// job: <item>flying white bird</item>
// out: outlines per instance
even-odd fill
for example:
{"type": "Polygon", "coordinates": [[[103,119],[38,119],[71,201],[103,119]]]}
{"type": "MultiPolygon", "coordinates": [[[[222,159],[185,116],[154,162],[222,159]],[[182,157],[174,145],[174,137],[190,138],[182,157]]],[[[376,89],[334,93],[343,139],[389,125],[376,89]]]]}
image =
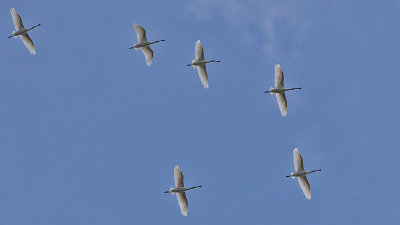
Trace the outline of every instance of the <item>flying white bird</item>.
{"type": "Polygon", "coordinates": [[[36,53],[33,41],[32,41],[27,32],[41,25],[41,24],[34,26],[29,29],[24,28],[24,26],[21,18],[14,8],[11,8],[10,12],[12,16],[13,21],[16,31],[13,31],[11,36],[7,37],[9,38],[13,37],[16,38],[19,36],[23,43],[32,55],[35,55],[36,53]]]}
{"type": "Polygon", "coordinates": [[[195,48],[195,59],[192,60],[192,63],[187,65],[188,66],[193,66],[193,68],[197,68],[199,76],[204,87],[204,88],[208,88],[208,77],[206,69],[206,64],[212,62],[221,62],[219,61],[214,60],[206,61],[204,58],[204,54],[202,45],[199,39],[196,43],[195,48]]]}
{"type": "Polygon", "coordinates": [[[188,206],[188,201],[186,197],[185,191],[200,187],[202,187],[203,186],[198,186],[187,188],[184,187],[184,177],[181,170],[177,164],[174,169],[175,188],[171,187],[169,191],[165,191],[164,193],[171,193],[172,195],[176,193],[181,212],[183,216],[187,216],[188,206]]]}
{"type": "Polygon", "coordinates": [[[292,174],[285,177],[292,177],[292,179],[296,178],[297,177],[299,184],[304,194],[307,199],[311,199],[311,190],[310,185],[307,179],[306,175],[317,171],[322,171],[321,169],[308,172],[307,173],[304,169],[302,156],[297,148],[296,147],[293,151],[293,156],[295,171],[297,172],[293,173],[290,173],[292,174]]]}
{"type": "Polygon", "coordinates": [[[286,116],[287,114],[287,102],[285,94],[286,91],[288,91],[296,89],[302,89],[300,88],[295,88],[285,89],[284,86],[284,77],[283,72],[279,64],[275,65],[275,88],[273,88],[271,87],[269,91],[265,91],[264,93],[270,93],[272,96],[275,92],[277,100],[282,116],[286,116]]]}
{"type": "Polygon", "coordinates": [[[164,41],[166,40],[162,40],[151,42],[149,42],[146,37],[146,32],[144,28],[137,24],[134,24],[133,27],[137,35],[138,44],[136,44],[132,47],[128,48],[131,49],[135,48],[135,50],[137,50],[141,49],[144,55],[146,60],[146,63],[149,67],[152,63],[153,57],[153,52],[151,48],[150,49],[150,45],[155,43],[164,41]]]}

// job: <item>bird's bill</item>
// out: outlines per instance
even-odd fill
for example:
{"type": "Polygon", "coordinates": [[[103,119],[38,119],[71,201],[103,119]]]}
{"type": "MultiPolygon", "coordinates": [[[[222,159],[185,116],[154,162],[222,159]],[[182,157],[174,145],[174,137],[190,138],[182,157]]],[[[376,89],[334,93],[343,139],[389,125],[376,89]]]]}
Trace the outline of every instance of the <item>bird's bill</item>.
{"type": "Polygon", "coordinates": [[[132,49],[136,47],[131,47],[128,49],[132,49]]]}
{"type": "Polygon", "coordinates": [[[263,93],[269,93],[271,91],[266,91],[263,93]]]}
{"type": "Polygon", "coordinates": [[[291,177],[291,175],[286,175],[288,176],[284,176],[287,177],[291,177]]]}
{"type": "Polygon", "coordinates": [[[313,170],[309,172],[311,173],[318,172],[319,171],[323,171],[320,169],[316,169],[318,170],[313,170]]]}
{"type": "Polygon", "coordinates": [[[163,193],[170,193],[170,191],[166,191],[163,193]]]}
{"type": "Polygon", "coordinates": [[[12,35],[7,38],[9,38],[13,37],[13,35],[12,35]]]}
{"type": "Polygon", "coordinates": [[[185,66],[191,66],[193,64],[188,64],[185,66]]]}

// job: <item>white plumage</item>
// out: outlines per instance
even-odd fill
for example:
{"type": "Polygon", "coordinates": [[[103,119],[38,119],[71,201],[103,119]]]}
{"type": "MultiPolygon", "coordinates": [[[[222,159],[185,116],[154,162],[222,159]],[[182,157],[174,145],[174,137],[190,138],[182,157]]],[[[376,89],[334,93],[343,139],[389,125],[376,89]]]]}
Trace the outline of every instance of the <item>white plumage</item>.
{"type": "Polygon", "coordinates": [[[311,199],[311,190],[310,185],[307,179],[306,175],[317,171],[321,171],[321,169],[308,172],[304,171],[303,159],[298,149],[296,147],[293,151],[293,159],[294,163],[295,173],[291,173],[291,175],[285,177],[288,177],[297,178],[300,186],[304,194],[307,199],[311,199]]]}
{"type": "Polygon", "coordinates": [[[286,91],[288,91],[296,89],[302,89],[300,88],[295,88],[285,89],[284,86],[284,75],[281,67],[279,64],[275,65],[275,88],[270,88],[270,90],[269,91],[265,91],[265,93],[276,94],[276,97],[280,111],[282,116],[286,116],[287,114],[287,100],[285,94],[286,91]]]}
{"type": "Polygon", "coordinates": [[[38,26],[40,26],[40,24],[37,25],[32,27],[29,29],[24,28],[24,26],[22,20],[20,16],[14,8],[11,8],[10,12],[11,14],[15,29],[17,30],[15,31],[13,31],[11,36],[7,37],[9,38],[13,37],[16,38],[19,36],[21,40],[25,46],[33,56],[34,54],[35,56],[36,52],[35,47],[33,42],[29,36],[27,32],[33,29],[38,26]]]}
{"type": "Polygon", "coordinates": [[[178,165],[176,165],[174,169],[174,176],[175,188],[171,187],[169,191],[165,191],[164,193],[168,193],[175,194],[177,195],[178,205],[179,203],[181,213],[183,216],[187,216],[188,206],[188,201],[185,192],[192,189],[197,188],[202,186],[198,186],[187,188],[184,187],[184,177],[182,172],[178,165]]]}
{"type": "Polygon", "coordinates": [[[149,42],[147,39],[146,35],[146,31],[144,28],[137,24],[135,24],[134,23],[133,28],[135,31],[137,36],[138,44],[135,44],[133,48],[132,46],[130,49],[135,48],[135,50],[137,50],[141,49],[145,57],[146,63],[149,67],[152,63],[153,59],[153,55],[154,55],[153,51],[150,47],[150,45],[159,42],[164,41],[166,40],[161,40],[153,42],[149,42]]]}
{"type": "Polygon", "coordinates": [[[201,40],[197,40],[195,46],[195,59],[191,62],[193,63],[186,65],[188,66],[192,66],[197,69],[199,77],[202,83],[204,88],[208,88],[208,75],[206,69],[206,64],[212,62],[221,62],[214,60],[206,61],[204,57],[204,52],[203,47],[200,41],[201,40]]]}

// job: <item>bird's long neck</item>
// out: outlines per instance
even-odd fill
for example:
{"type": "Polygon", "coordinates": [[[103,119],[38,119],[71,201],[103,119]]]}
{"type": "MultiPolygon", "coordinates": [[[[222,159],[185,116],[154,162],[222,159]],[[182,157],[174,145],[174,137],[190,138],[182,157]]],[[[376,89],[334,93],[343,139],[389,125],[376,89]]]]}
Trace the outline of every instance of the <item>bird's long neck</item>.
{"type": "Polygon", "coordinates": [[[221,62],[216,60],[211,60],[209,61],[205,61],[205,63],[216,62],[221,62]]]}
{"type": "Polygon", "coordinates": [[[192,187],[185,189],[188,190],[189,190],[201,187],[203,186],[194,186],[196,187],[192,187]]]}
{"type": "Polygon", "coordinates": [[[291,88],[289,89],[285,89],[285,91],[295,90],[296,89],[302,89],[300,88],[291,88]]]}
{"type": "Polygon", "coordinates": [[[306,174],[308,174],[313,173],[319,171],[323,171],[320,169],[316,170],[313,170],[309,172],[306,172],[306,174]]]}
{"type": "Polygon", "coordinates": [[[155,43],[164,41],[166,40],[157,40],[159,41],[150,42],[150,44],[154,44],[155,43]]]}
{"type": "Polygon", "coordinates": [[[39,25],[34,26],[31,28],[26,31],[28,31],[34,29],[36,27],[40,26],[42,24],[37,24],[39,25]]]}

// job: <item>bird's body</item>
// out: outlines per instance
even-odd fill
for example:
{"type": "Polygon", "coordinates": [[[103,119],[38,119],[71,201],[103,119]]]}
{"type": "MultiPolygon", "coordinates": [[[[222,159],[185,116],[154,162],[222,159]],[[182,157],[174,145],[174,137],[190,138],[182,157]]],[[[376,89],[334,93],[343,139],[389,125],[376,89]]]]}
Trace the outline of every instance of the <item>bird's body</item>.
{"type": "Polygon", "coordinates": [[[28,34],[28,30],[29,31],[41,25],[42,24],[39,24],[28,29],[27,30],[24,26],[21,18],[14,8],[13,7],[10,11],[13,21],[15,29],[15,31],[13,31],[11,36],[7,37],[9,38],[13,37],[15,38],[20,37],[21,40],[26,47],[33,56],[34,54],[35,56],[36,52],[33,41],[31,39],[28,34]]]}
{"type": "Polygon", "coordinates": [[[277,93],[283,93],[287,91],[298,89],[302,89],[300,88],[293,88],[289,89],[281,88],[271,88],[268,92],[272,94],[277,93]]]}
{"type": "Polygon", "coordinates": [[[295,170],[296,171],[285,177],[290,177],[293,179],[297,178],[300,186],[304,194],[307,199],[311,199],[311,190],[310,185],[307,179],[306,175],[317,171],[321,171],[321,169],[317,170],[310,171],[308,172],[304,170],[303,160],[301,155],[298,149],[296,147],[293,151],[293,158],[295,170]]]}
{"type": "Polygon", "coordinates": [[[280,111],[282,116],[286,116],[287,114],[287,102],[285,94],[286,90],[287,91],[298,89],[302,89],[300,88],[295,88],[285,89],[284,86],[284,75],[282,70],[279,64],[275,65],[275,88],[271,87],[269,91],[265,91],[264,93],[270,93],[271,95],[276,94],[276,96],[280,111]]]}
{"type": "Polygon", "coordinates": [[[198,186],[187,188],[184,187],[184,182],[183,178],[184,178],[181,170],[178,165],[174,167],[174,172],[175,188],[171,187],[169,191],[165,191],[164,193],[168,193],[175,194],[177,195],[178,203],[179,203],[181,212],[183,216],[187,216],[188,207],[188,203],[185,192],[192,189],[197,188],[203,186],[198,186]]]}
{"type": "Polygon", "coordinates": [[[152,44],[162,41],[165,41],[163,40],[159,40],[161,41],[149,42],[148,41],[136,44],[134,46],[135,49],[138,50],[141,48],[149,46],[152,44]]]}
{"type": "Polygon", "coordinates": [[[189,65],[195,66],[199,66],[204,65],[211,62],[219,62],[221,61],[212,60],[208,61],[204,60],[193,60],[191,64],[189,65]]]}
{"type": "Polygon", "coordinates": [[[168,193],[173,193],[171,194],[176,193],[181,193],[186,191],[189,190],[199,187],[200,187],[202,186],[198,186],[189,188],[182,187],[178,187],[171,189],[170,190],[168,193]]]}
{"type": "Polygon", "coordinates": [[[204,53],[202,45],[199,39],[197,42],[196,40],[195,51],[195,58],[196,59],[192,60],[192,63],[187,65],[188,66],[192,66],[195,68],[197,68],[199,77],[204,87],[204,88],[208,88],[208,75],[206,69],[206,65],[207,63],[216,62],[221,62],[216,60],[212,60],[206,61],[204,58],[204,53]]]}
{"type": "Polygon", "coordinates": [[[128,48],[130,49],[135,48],[133,49],[137,50],[141,49],[144,55],[146,60],[146,64],[149,66],[152,64],[153,56],[154,55],[152,50],[150,47],[151,44],[157,43],[166,40],[162,40],[151,42],[148,41],[146,36],[146,32],[144,28],[137,24],[134,24],[133,27],[137,35],[137,37],[138,43],[133,46],[134,47],[128,48]]]}
{"type": "Polygon", "coordinates": [[[22,28],[22,29],[15,32],[13,32],[13,36],[15,37],[19,35],[21,35],[27,33],[28,29],[24,28],[22,28]]]}

